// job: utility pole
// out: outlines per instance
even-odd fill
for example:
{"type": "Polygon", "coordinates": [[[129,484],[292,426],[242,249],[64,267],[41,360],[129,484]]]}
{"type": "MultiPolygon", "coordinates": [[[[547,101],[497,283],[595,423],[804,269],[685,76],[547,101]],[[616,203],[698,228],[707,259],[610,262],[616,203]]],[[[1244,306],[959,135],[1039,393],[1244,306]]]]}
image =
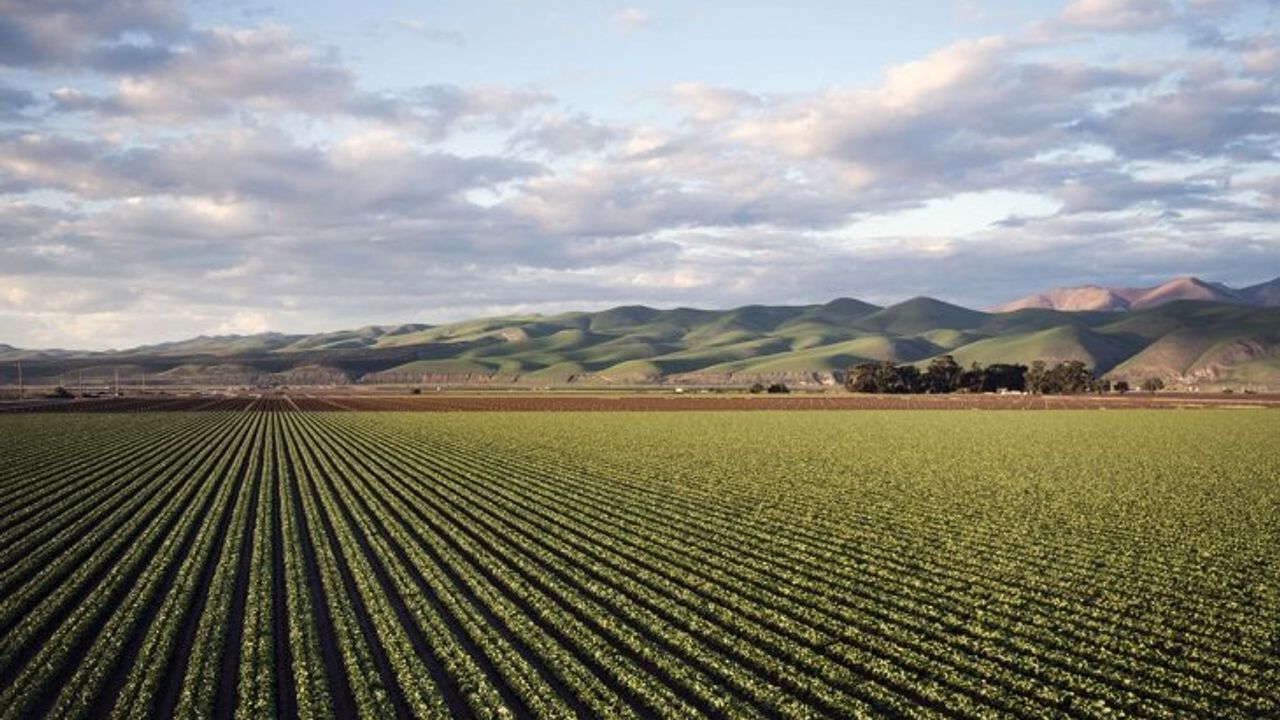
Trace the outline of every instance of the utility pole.
{"type": "Polygon", "coordinates": [[[23,378],[22,367],[21,360],[17,360],[16,363],[17,367],[18,387],[18,399],[22,400],[24,395],[23,378]]]}
{"type": "Polygon", "coordinates": [[[114,371],[114,394],[117,398],[120,394],[119,377],[119,368],[117,367],[114,371]]]}

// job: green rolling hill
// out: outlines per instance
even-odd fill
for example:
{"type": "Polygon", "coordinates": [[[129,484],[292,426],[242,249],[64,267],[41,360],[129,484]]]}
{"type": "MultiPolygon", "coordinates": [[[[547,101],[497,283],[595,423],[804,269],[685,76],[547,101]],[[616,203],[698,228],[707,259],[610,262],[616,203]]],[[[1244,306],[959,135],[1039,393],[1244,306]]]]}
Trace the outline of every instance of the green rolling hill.
{"type": "Polygon", "coordinates": [[[740,386],[763,380],[808,384],[835,384],[851,364],[875,361],[924,364],[938,355],[952,354],[961,364],[1080,360],[1101,373],[1133,381],[1155,376],[1174,386],[1280,388],[1280,308],[1195,300],[1178,300],[1139,310],[1073,312],[1033,307],[1004,312],[982,312],[920,296],[885,308],[846,298],[804,306],[748,306],[726,310],[624,306],[603,311],[493,317],[435,326],[420,324],[376,326],[310,335],[271,333],[247,336],[207,337],[112,352],[39,351],[0,344],[0,383],[13,383],[11,364],[21,361],[29,384],[70,383],[85,375],[85,385],[112,382],[118,368],[124,382],[136,386],[144,375],[151,385],[232,385],[357,383],[578,385],[699,384],[740,386]]]}
{"type": "Polygon", "coordinates": [[[975,362],[981,365],[1012,362],[1026,364],[1041,360],[1051,363],[1074,360],[1081,361],[1091,368],[1111,369],[1141,348],[1124,336],[1103,334],[1077,325],[1064,324],[1037,331],[1016,333],[983,339],[952,350],[950,354],[960,363],[966,366],[975,362]]]}

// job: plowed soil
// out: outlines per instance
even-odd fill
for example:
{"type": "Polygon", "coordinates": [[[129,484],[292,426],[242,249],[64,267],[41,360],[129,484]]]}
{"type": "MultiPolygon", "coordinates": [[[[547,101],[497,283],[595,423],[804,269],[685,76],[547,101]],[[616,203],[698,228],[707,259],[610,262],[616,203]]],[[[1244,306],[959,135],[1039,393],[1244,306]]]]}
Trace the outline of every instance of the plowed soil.
{"type": "Polygon", "coordinates": [[[1280,408],[1280,394],[1187,394],[1179,393],[1053,396],[1031,395],[866,395],[844,394],[786,395],[658,394],[652,393],[593,395],[543,393],[406,395],[402,396],[342,394],[327,395],[290,393],[217,398],[167,397],[133,397],[62,401],[42,400],[0,405],[0,412],[127,412],[245,410],[268,411],[356,411],[462,412],[703,411],[826,410],[960,410],[981,409],[1004,410],[1161,408],[1280,408]]]}

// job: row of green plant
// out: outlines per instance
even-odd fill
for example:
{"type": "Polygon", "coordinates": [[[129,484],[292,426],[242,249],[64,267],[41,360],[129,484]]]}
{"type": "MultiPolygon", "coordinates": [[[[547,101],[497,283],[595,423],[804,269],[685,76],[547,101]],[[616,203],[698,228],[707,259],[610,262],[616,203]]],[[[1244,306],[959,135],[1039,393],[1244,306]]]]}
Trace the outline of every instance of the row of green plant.
{"type": "Polygon", "coordinates": [[[271,716],[291,700],[302,716],[512,717],[895,716],[944,713],[967,716],[1122,715],[1248,717],[1276,714],[1266,662],[1280,614],[1264,564],[1273,540],[1266,512],[1280,458],[1269,413],[921,413],[599,413],[533,414],[254,413],[166,416],[167,432],[149,416],[0,417],[18,452],[0,458],[0,504],[34,534],[0,533],[0,559],[48,548],[38,565],[0,564],[5,614],[0,614],[0,709],[15,717],[43,709],[64,716],[145,716],[162,709],[162,689],[178,686],[174,715],[206,717],[233,706],[238,717],[271,716]],[[49,462],[66,472],[41,475],[49,422],[70,422],[81,441],[49,462]],[[128,429],[155,434],[159,448],[119,442],[128,429]],[[1063,439],[1063,452],[1043,453],[1045,437],[1063,439]],[[86,454],[122,471],[98,475],[86,454]],[[277,665],[277,640],[290,649],[291,664],[277,665]],[[218,697],[231,669],[234,693],[218,697]],[[293,697],[277,695],[284,673],[293,697]]]}

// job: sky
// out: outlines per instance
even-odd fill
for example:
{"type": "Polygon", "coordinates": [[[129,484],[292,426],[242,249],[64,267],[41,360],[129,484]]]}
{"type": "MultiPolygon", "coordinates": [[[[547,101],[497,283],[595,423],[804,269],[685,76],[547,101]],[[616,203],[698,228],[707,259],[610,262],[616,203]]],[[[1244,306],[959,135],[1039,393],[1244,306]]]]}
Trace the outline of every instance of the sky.
{"type": "Polygon", "coordinates": [[[531,0],[304,2],[300,0],[0,0],[0,342],[20,347],[118,348],[201,335],[324,331],[372,324],[437,323],[496,314],[598,309],[624,304],[705,307],[820,302],[844,296],[885,304],[925,295],[982,308],[1053,286],[1087,284],[1142,286],[1185,274],[1241,286],[1280,276],[1280,0],[966,0],[834,2],[582,2],[531,0]]]}

